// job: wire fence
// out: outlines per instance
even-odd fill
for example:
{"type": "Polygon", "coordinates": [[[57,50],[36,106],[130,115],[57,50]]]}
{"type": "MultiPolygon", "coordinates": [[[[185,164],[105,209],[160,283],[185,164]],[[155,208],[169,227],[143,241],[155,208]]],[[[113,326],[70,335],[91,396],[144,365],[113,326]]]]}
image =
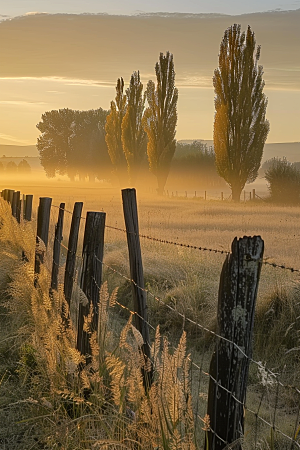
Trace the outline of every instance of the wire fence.
{"type": "MultiPolygon", "coordinates": [[[[244,408],[247,418],[250,413],[255,423],[254,430],[255,437],[254,448],[261,448],[261,426],[265,426],[291,444],[290,448],[300,448],[297,438],[299,431],[300,397],[300,389],[296,386],[281,381],[281,375],[275,372],[260,361],[254,359],[246,354],[244,350],[233,341],[225,338],[213,330],[184,314],[155,294],[149,289],[138,285],[131,277],[94,255],[95,259],[109,272],[115,275],[127,283],[132,284],[139,290],[143,291],[147,296],[152,298],[161,307],[166,308],[182,320],[183,326],[187,323],[210,335],[215,339],[227,342],[241,354],[251,362],[252,366],[256,367],[257,375],[261,375],[260,388],[260,395],[256,394],[257,398],[257,409],[245,402],[239,400],[234,393],[224,386],[210,374],[208,368],[204,369],[202,364],[195,362],[192,357],[188,356],[192,370],[198,372],[198,381],[202,376],[216,384],[217,388],[227,393],[233,400],[244,408]],[[282,415],[282,409],[280,395],[282,389],[289,392],[293,392],[292,396],[298,396],[298,403],[296,402],[292,413],[288,414],[289,422],[289,428],[284,426],[284,431],[277,422],[282,415]],[[269,412],[262,415],[261,410],[267,407],[269,412]],[[293,429],[289,435],[285,430],[287,428],[293,429]],[[264,401],[267,396],[267,405],[264,405],[264,401]],[[267,419],[268,413],[273,420],[267,419]],[[272,415],[270,415],[270,409],[272,409],[272,415]]],[[[140,233],[132,233],[140,238],[163,244],[195,250],[228,256],[231,252],[219,249],[177,242],[140,233]]],[[[116,304],[121,310],[125,310],[129,315],[136,316],[147,323],[147,324],[153,332],[157,325],[153,325],[148,319],[146,322],[144,318],[131,308],[119,299],[116,304]]],[[[299,269],[280,264],[263,259],[260,262],[271,267],[289,271],[296,274],[300,272],[299,269]]],[[[126,237],[128,230],[110,225],[105,225],[106,229],[117,231],[123,233],[126,237]]],[[[194,411],[195,417],[202,421],[204,417],[200,415],[196,405],[194,411]]],[[[225,445],[229,444],[226,440],[219,436],[211,429],[210,429],[225,445]]],[[[76,257],[82,262],[82,256],[77,254],[76,257]]],[[[61,243],[63,249],[67,251],[68,247],[61,243]]],[[[65,212],[72,214],[70,210],[65,212]]],[[[205,386],[207,389],[207,380],[205,386]]],[[[84,217],[80,218],[84,221],[84,217]]]]}
{"type": "MultiPolygon", "coordinates": [[[[194,415],[196,419],[204,420],[204,413],[200,413],[199,398],[202,376],[214,383],[218,389],[227,393],[234,401],[242,406],[246,414],[246,424],[249,413],[254,419],[254,449],[267,448],[269,436],[265,437],[265,431],[260,428],[259,423],[268,428],[271,434],[279,435],[285,440],[280,443],[282,449],[289,448],[300,448],[299,435],[300,427],[299,423],[300,411],[300,387],[282,381],[283,374],[279,374],[264,363],[249,356],[244,349],[231,340],[226,338],[207,326],[181,312],[160,296],[155,294],[148,288],[140,286],[127,274],[117,268],[118,260],[114,263],[115,267],[105,261],[105,254],[103,260],[98,258],[94,253],[94,259],[107,271],[125,282],[135,286],[139,290],[143,292],[161,307],[165,308],[182,320],[184,330],[187,323],[212,337],[228,344],[249,361],[256,370],[260,380],[256,383],[257,389],[255,393],[257,408],[255,408],[246,401],[242,401],[227,387],[223,385],[209,373],[208,367],[204,368],[207,364],[205,352],[200,355],[200,362],[192,356],[187,356],[191,364],[191,370],[197,372],[198,375],[193,377],[197,386],[197,399],[194,405],[194,415]],[[284,400],[288,397],[292,405],[287,407],[284,400]],[[288,393],[281,396],[282,390],[288,393]]],[[[232,252],[219,249],[172,241],[167,239],[154,237],[147,234],[132,233],[137,237],[158,243],[209,253],[229,256],[232,252]]],[[[153,332],[157,326],[146,320],[129,306],[124,304],[119,297],[115,304],[130,315],[135,316],[146,323],[153,332]]],[[[262,259],[257,261],[272,268],[285,270],[292,273],[298,274],[300,269],[262,259]]],[[[83,269],[83,258],[80,249],[73,253],[78,263],[73,276],[74,283],[78,283],[83,269]]],[[[62,250],[60,265],[64,263],[66,255],[71,250],[64,242],[58,241],[62,250]]],[[[129,232],[125,229],[105,224],[106,229],[121,232],[126,236],[129,232]]],[[[217,436],[227,447],[230,443],[217,434],[214,430],[210,428],[211,432],[217,436]]],[[[57,219],[52,214],[52,230],[57,219]]],[[[83,215],[80,219],[81,224],[85,223],[86,219],[83,215]]],[[[64,209],[71,219],[72,211],[64,209]]],[[[101,286],[97,284],[97,279],[92,279],[100,290],[101,286]]],[[[51,208],[63,209],[56,205],[51,205],[51,208]]],[[[70,222],[65,224],[70,230],[70,222]]],[[[207,389],[207,380],[203,387],[207,389]]],[[[245,435],[245,444],[247,440],[245,435]]]]}

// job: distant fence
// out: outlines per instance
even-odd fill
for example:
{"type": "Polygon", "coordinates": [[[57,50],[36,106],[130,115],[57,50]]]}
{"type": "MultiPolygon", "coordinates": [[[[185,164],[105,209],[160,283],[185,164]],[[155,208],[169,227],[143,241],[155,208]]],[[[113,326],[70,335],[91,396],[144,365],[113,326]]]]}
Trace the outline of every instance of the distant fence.
{"type": "MultiPolygon", "coordinates": [[[[231,199],[231,194],[227,192],[214,189],[206,190],[201,190],[165,190],[165,196],[169,198],[190,198],[208,200],[219,200],[223,201],[231,199]]],[[[259,195],[254,188],[249,191],[243,190],[241,194],[241,201],[263,200],[264,202],[263,194],[259,195]]],[[[149,192],[154,193],[156,192],[154,188],[149,188],[149,192]]]]}
{"type": "MultiPolygon", "coordinates": [[[[58,214],[53,245],[53,258],[50,293],[58,289],[58,269],[60,265],[61,248],[67,251],[64,272],[64,296],[70,308],[75,279],[76,260],[80,261],[80,287],[88,299],[88,305],[79,304],[78,314],[76,346],[89,364],[90,345],[88,335],[83,325],[91,307],[93,313],[92,329],[97,332],[98,320],[98,303],[103,267],[131,283],[133,302],[133,310],[118,302],[119,305],[135,316],[135,325],[143,337],[141,349],[148,367],[143,373],[145,390],[150,388],[153,378],[153,366],[150,353],[150,329],[154,327],[149,323],[147,307],[147,294],[159,304],[169,309],[186,323],[190,323],[214,337],[215,345],[208,373],[202,366],[191,361],[193,369],[199,370],[199,379],[203,375],[209,378],[207,405],[207,415],[210,421],[206,429],[206,450],[241,449],[244,436],[244,421],[245,413],[253,415],[256,435],[260,423],[270,428],[271,432],[280,434],[288,444],[290,449],[299,448],[300,389],[295,386],[285,385],[274,371],[267,369],[262,362],[254,360],[252,356],[252,339],[257,292],[262,264],[299,273],[299,269],[269,262],[263,259],[264,243],[260,236],[248,237],[233,240],[230,252],[212,248],[195,246],[153,237],[139,233],[138,213],[135,189],[122,189],[123,210],[126,229],[106,225],[106,212],[87,212],[86,217],[82,216],[83,202],[76,202],[72,211],[65,210],[65,203],[53,206],[51,198],[46,197],[40,198],[38,206],[35,263],[35,284],[38,285],[40,271],[47,251],[51,210],[55,209],[58,214]],[[220,278],[219,295],[217,316],[218,320],[217,332],[179,312],[176,308],[165,302],[145,287],[140,239],[146,239],[161,243],[183,247],[205,252],[224,254],[225,258],[220,278]],[[247,406],[246,395],[250,362],[254,364],[265,377],[277,386],[276,401],[273,410],[273,417],[269,420],[259,414],[264,393],[261,397],[256,412],[247,406]],[[126,235],[129,255],[130,277],[104,262],[104,236],[105,228],[122,232],[126,235]],[[291,391],[299,399],[297,410],[293,413],[294,422],[290,424],[289,434],[281,430],[280,425],[276,423],[276,413],[280,389],[291,391]],[[65,212],[72,216],[67,247],[63,245],[62,240],[65,212]],[[85,227],[81,255],[77,250],[78,246],[79,228],[83,220],[85,227]]],[[[5,189],[0,195],[11,204],[12,212],[17,221],[31,220],[32,204],[32,196],[21,196],[20,192],[5,189]]],[[[202,420],[196,408],[194,420],[202,425],[202,420]]],[[[62,316],[63,320],[70,320],[70,317],[62,316]]]]}

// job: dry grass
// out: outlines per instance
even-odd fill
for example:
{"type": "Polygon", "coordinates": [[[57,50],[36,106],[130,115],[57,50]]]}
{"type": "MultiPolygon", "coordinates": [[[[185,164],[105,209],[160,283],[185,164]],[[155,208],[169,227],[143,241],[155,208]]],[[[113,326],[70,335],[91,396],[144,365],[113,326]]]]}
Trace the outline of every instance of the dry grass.
{"type": "MultiPolygon", "coordinates": [[[[228,251],[235,236],[260,234],[265,242],[265,256],[269,261],[300,268],[300,258],[297,246],[300,236],[298,223],[299,207],[276,207],[263,203],[250,203],[237,205],[233,203],[179,198],[167,199],[138,192],[140,232],[158,238],[228,251]]],[[[142,239],[142,250],[146,285],[149,290],[179,311],[211,329],[215,329],[217,296],[220,271],[224,260],[224,255],[178,247],[142,239]]],[[[300,296],[298,290],[298,276],[287,271],[263,265],[257,305],[254,354],[256,359],[265,363],[276,372],[281,372],[281,382],[299,385],[300,296]]],[[[84,448],[82,438],[100,428],[97,420],[91,421],[85,417],[95,414],[85,402],[76,405],[68,396],[62,400],[61,395],[50,402],[54,409],[45,411],[42,398],[50,399],[47,386],[39,379],[33,399],[39,403],[27,401],[29,397],[19,387],[9,401],[10,407],[22,423],[23,412],[26,417],[49,416],[43,423],[49,434],[52,429],[49,421],[60,422],[56,433],[67,433],[62,448],[84,448]],[[71,404],[80,418],[81,427],[74,426],[74,417],[71,421],[65,406],[71,404]],[[64,415],[60,415],[57,409],[63,400],[64,415]],[[20,403],[24,409],[20,414],[20,403]]],[[[22,192],[42,196],[52,196],[54,205],[65,200],[67,209],[72,210],[74,201],[84,201],[84,210],[104,210],[107,214],[107,225],[124,228],[120,190],[87,186],[81,188],[51,183],[47,185],[22,187],[22,192]]],[[[278,393],[275,386],[263,387],[256,365],[250,367],[248,398],[248,407],[256,412],[263,394],[263,402],[259,414],[271,423],[276,408],[276,423],[284,433],[291,435],[296,417],[297,401],[293,391],[282,389],[278,393]]],[[[159,323],[164,334],[177,343],[184,327],[187,333],[187,345],[193,361],[207,371],[213,343],[211,339],[198,328],[189,326],[175,314],[168,311],[148,295],[150,322],[155,326],[159,323]]],[[[126,237],[125,233],[107,228],[105,238],[105,262],[125,274],[129,275],[126,237]]],[[[272,448],[269,427],[256,423],[254,415],[246,412],[246,425],[245,448],[253,448],[255,440],[259,449],[272,448]],[[253,430],[259,430],[256,438],[253,430]]],[[[203,418],[205,412],[205,397],[207,393],[207,378],[194,368],[191,372],[193,380],[192,392],[194,404],[203,418]]],[[[28,231],[16,237],[19,231],[15,229],[1,252],[6,270],[2,272],[2,286],[8,282],[8,275],[16,263],[16,257],[6,256],[7,249],[17,241],[20,248],[28,231]]],[[[124,279],[106,269],[104,274],[111,290],[116,286],[120,287],[118,300],[131,308],[130,287],[124,279]]],[[[130,448],[117,443],[117,435],[124,432],[124,423],[113,422],[108,425],[117,427],[110,434],[111,443],[106,442],[107,434],[102,430],[104,438],[95,448],[130,448]]],[[[20,347],[15,356],[16,361],[36,362],[33,347],[20,347]]],[[[117,336],[128,317],[119,313],[111,318],[111,326],[117,336]]],[[[4,377],[0,389],[6,386],[9,392],[12,388],[5,371],[1,370],[4,377]]],[[[285,440],[279,435],[275,435],[276,448],[285,448],[285,440]]],[[[67,243],[70,215],[66,214],[64,243],[67,243]]],[[[51,437],[51,446],[40,448],[54,448],[61,437],[51,437]]],[[[52,223],[51,236],[58,211],[52,208],[52,223]]],[[[28,436],[28,429],[20,427],[20,435],[28,436]]],[[[27,326],[29,318],[23,325],[23,318],[17,327],[27,326]]],[[[9,347],[3,343],[3,352],[9,353],[9,347]]],[[[101,402],[96,405],[97,415],[102,407],[101,402]]],[[[19,447],[15,443],[6,448],[14,449],[19,447]]],[[[22,299],[22,295],[16,291],[14,295],[22,299]]],[[[16,364],[12,356],[12,367],[16,364]]],[[[34,239],[34,231],[29,235],[34,239]]],[[[12,326],[11,335],[15,332],[12,326]]]]}

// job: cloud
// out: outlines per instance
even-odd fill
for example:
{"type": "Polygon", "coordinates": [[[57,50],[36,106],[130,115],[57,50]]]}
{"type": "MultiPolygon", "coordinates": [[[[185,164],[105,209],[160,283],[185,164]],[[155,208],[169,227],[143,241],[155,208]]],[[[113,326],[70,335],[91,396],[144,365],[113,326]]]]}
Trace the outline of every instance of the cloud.
{"type": "Polygon", "coordinates": [[[25,16],[38,15],[45,14],[49,14],[46,12],[39,12],[35,11],[33,12],[29,12],[25,13],[25,16]]]}
{"type": "MultiPolygon", "coordinates": [[[[85,86],[108,87],[115,86],[116,82],[114,81],[101,81],[90,79],[69,78],[65,77],[51,76],[40,76],[42,77],[33,76],[27,77],[18,76],[16,77],[0,77],[0,82],[1,80],[30,81],[45,81],[62,83],[67,86],[85,86]]],[[[53,90],[47,92],[61,92],[57,91],[53,90]]]]}
{"type": "Polygon", "coordinates": [[[36,102],[13,100],[0,100],[0,104],[5,105],[22,106],[30,106],[43,105],[47,103],[43,102],[36,102]]]}
{"type": "Polygon", "coordinates": [[[29,145],[32,143],[27,140],[19,139],[13,136],[1,133],[0,134],[0,140],[9,141],[7,142],[18,144],[29,145]]]}

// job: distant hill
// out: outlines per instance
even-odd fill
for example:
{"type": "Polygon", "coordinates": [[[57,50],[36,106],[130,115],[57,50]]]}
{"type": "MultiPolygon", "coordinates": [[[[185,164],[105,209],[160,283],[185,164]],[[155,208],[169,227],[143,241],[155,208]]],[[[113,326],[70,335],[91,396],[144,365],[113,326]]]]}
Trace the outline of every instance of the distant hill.
{"type": "MultiPolygon", "coordinates": [[[[273,157],[280,158],[286,157],[288,161],[293,162],[300,162],[300,142],[290,142],[286,143],[271,143],[265,144],[262,161],[263,164],[267,160],[273,158],[273,157]]],[[[205,144],[209,147],[213,145],[213,140],[202,140],[198,139],[204,144],[205,144]]],[[[181,140],[177,142],[186,144],[190,144],[195,140],[181,140]]],[[[175,155],[176,157],[176,152],[175,155]]]]}
{"type": "MultiPolygon", "coordinates": [[[[262,161],[262,163],[271,158],[276,157],[281,158],[286,157],[288,161],[293,162],[300,162],[300,142],[294,142],[292,143],[270,143],[265,145],[262,161]]],[[[8,145],[0,145],[0,156],[1,160],[4,155],[8,158],[14,158],[35,157],[39,158],[39,154],[35,145],[26,146],[8,145]]],[[[212,140],[205,140],[195,139],[200,141],[205,144],[209,147],[214,144],[212,140]]],[[[182,143],[191,144],[194,140],[185,139],[187,140],[179,140],[178,142],[182,143]]],[[[35,165],[39,160],[37,158],[35,165]]]]}
{"type": "Polygon", "coordinates": [[[288,161],[293,162],[300,162],[300,142],[294,142],[292,143],[271,143],[265,145],[262,163],[265,161],[274,157],[281,158],[286,157],[288,161]]]}
{"type": "Polygon", "coordinates": [[[24,156],[32,157],[36,157],[40,156],[35,145],[22,146],[14,145],[0,145],[0,157],[4,156],[9,157],[26,157],[24,156]]]}

